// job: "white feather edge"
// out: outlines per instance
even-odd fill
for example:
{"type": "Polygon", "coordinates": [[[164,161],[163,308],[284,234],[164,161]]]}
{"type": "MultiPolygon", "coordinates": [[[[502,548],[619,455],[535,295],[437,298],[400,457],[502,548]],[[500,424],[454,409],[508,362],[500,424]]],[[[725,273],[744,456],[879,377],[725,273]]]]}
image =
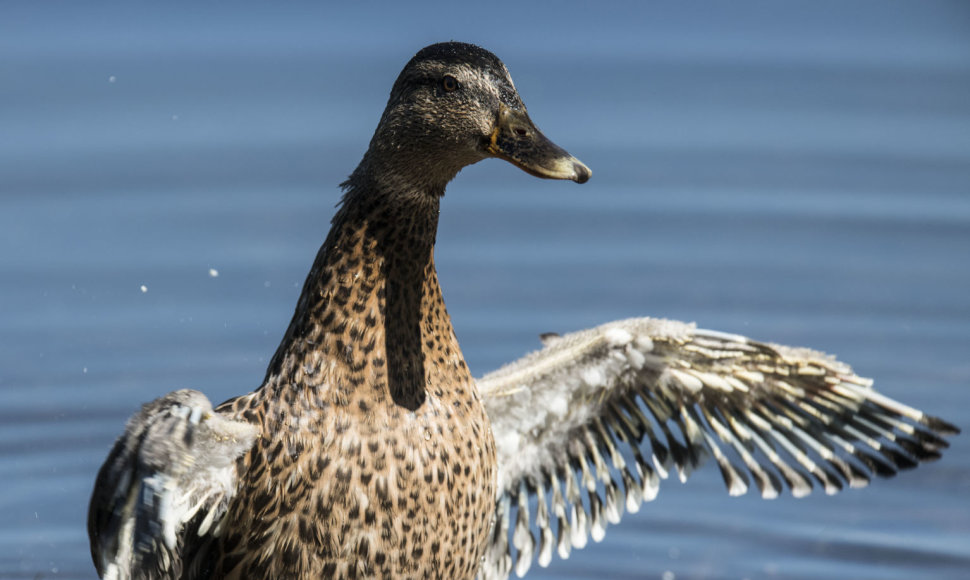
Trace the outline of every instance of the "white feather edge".
{"type": "Polygon", "coordinates": [[[624,373],[647,366],[663,371],[664,361],[652,354],[655,340],[681,342],[690,339],[695,329],[693,324],[650,318],[637,318],[614,322],[560,337],[545,347],[484,376],[478,382],[495,437],[499,470],[499,494],[503,493],[523,477],[537,477],[542,467],[555,465],[564,454],[571,431],[586,424],[601,411],[598,398],[616,388],[616,381],[624,373]]]}
{"type": "Polygon", "coordinates": [[[154,408],[154,412],[147,415],[144,409],[130,420],[123,437],[140,437],[151,432],[156,417],[168,416],[167,438],[161,440],[157,432],[140,443],[116,481],[97,482],[116,486],[113,493],[127,495],[124,512],[114,515],[125,518],[118,529],[116,542],[102,537],[100,557],[105,579],[126,578],[145,573],[140,564],[141,549],[152,549],[149,544],[159,540],[169,554],[160,553],[161,558],[172,557],[185,525],[204,509],[208,509],[197,531],[199,536],[216,532],[226,504],[234,493],[236,474],[235,460],[250,447],[259,430],[253,425],[229,419],[212,411],[211,403],[200,392],[184,390],[171,393],[145,406],[154,408]],[[186,429],[195,429],[192,445],[183,449],[178,457],[162,466],[154,449],[179,448],[178,439],[186,429]],[[135,530],[157,527],[161,533],[161,538],[139,538],[135,530]],[[139,481],[132,481],[130,473],[146,473],[139,481]],[[155,521],[153,526],[144,521],[139,522],[143,517],[155,521]]]}

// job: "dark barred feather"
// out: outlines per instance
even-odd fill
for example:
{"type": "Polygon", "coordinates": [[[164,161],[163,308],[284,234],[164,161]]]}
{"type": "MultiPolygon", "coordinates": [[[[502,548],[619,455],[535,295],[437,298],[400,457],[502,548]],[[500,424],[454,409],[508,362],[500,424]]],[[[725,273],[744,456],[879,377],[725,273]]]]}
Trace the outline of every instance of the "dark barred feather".
{"type": "Polygon", "coordinates": [[[189,553],[199,545],[197,538],[191,547],[184,544],[187,533],[201,539],[217,533],[219,521],[235,488],[235,460],[252,446],[257,429],[249,424],[227,420],[212,411],[211,404],[203,394],[192,390],[179,390],[146,404],[129,421],[98,474],[91,500],[88,523],[92,554],[99,576],[109,580],[178,578],[193,564],[189,553]]]}
{"type": "Polygon", "coordinates": [[[943,438],[960,432],[955,426],[872,391],[871,381],[856,376],[848,366],[818,352],[759,343],[734,335],[698,330],[680,323],[636,318],[565,336],[546,338],[546,348],[483,378],[479,383],[497,441],[500,472],[497,523],[480,577],[488,579],[526,574],[534,559],[546,567],[554,554],[567,559],[571,550],[602,539],[609,524],[617,523],[624,511],[636,512],[643,501],[655,498],[660,480],[675,472],[682,482],[712,455],[730,495],[745,494],[753,482],[763,498],[774,498],[786,488],[796,497],[806,496],[817,486],[830,495],[848,487],[865,487],[873,476],[885,477],[937,458],[948,445],[943,438]]]}

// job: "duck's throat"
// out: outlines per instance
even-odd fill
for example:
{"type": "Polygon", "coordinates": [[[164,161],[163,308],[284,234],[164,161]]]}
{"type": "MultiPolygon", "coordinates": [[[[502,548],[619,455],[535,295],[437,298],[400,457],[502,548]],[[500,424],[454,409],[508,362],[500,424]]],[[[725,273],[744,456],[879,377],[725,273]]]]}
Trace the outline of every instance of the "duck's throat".
{"type": "Polygon", "coordinates": [[[435,195],[390,196],[350,189],[333,221],[332,228],[311,269],[288,330],[268,368],[265,385],[274,389],[311,388],[325,401],[342,406],[361,399],[353,393],[366,388],[368,400],[377,405],[390,402],[414,411],[425,402],[429,393],[440,396],[442,387],[466,385],[472,383],[444,304],[434,265],[433,252],[438,218],[439,198],[435,195]]]}

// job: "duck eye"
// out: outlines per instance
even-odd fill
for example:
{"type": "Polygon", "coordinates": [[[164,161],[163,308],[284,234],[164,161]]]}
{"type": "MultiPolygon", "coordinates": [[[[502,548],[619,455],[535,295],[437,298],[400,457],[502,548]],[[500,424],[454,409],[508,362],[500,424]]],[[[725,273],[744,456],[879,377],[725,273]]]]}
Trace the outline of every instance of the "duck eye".
{"type": "Polygon", "coordinates": [[[453,92],[459,88],[459,84],[458,80],[454,77],[450,75],[444,75],[441,81],[441,88],[446,92],[453,92]]]}

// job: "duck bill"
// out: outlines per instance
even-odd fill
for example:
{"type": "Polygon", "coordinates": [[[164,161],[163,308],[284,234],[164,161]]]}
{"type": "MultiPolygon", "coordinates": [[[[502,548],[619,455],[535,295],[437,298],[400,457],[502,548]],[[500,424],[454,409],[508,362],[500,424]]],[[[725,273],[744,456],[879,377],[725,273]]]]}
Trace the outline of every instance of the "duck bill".
{"type": "Polygon", "coordinates": [[[524,109],[515,110],[502,103],[498,118],[487,145],[488,152],[517,166],[530,174],[541,178],[571,180],[584,184],[591,177],[591,170],[584,164],[544,136],[535,126],[524,109]]]}

